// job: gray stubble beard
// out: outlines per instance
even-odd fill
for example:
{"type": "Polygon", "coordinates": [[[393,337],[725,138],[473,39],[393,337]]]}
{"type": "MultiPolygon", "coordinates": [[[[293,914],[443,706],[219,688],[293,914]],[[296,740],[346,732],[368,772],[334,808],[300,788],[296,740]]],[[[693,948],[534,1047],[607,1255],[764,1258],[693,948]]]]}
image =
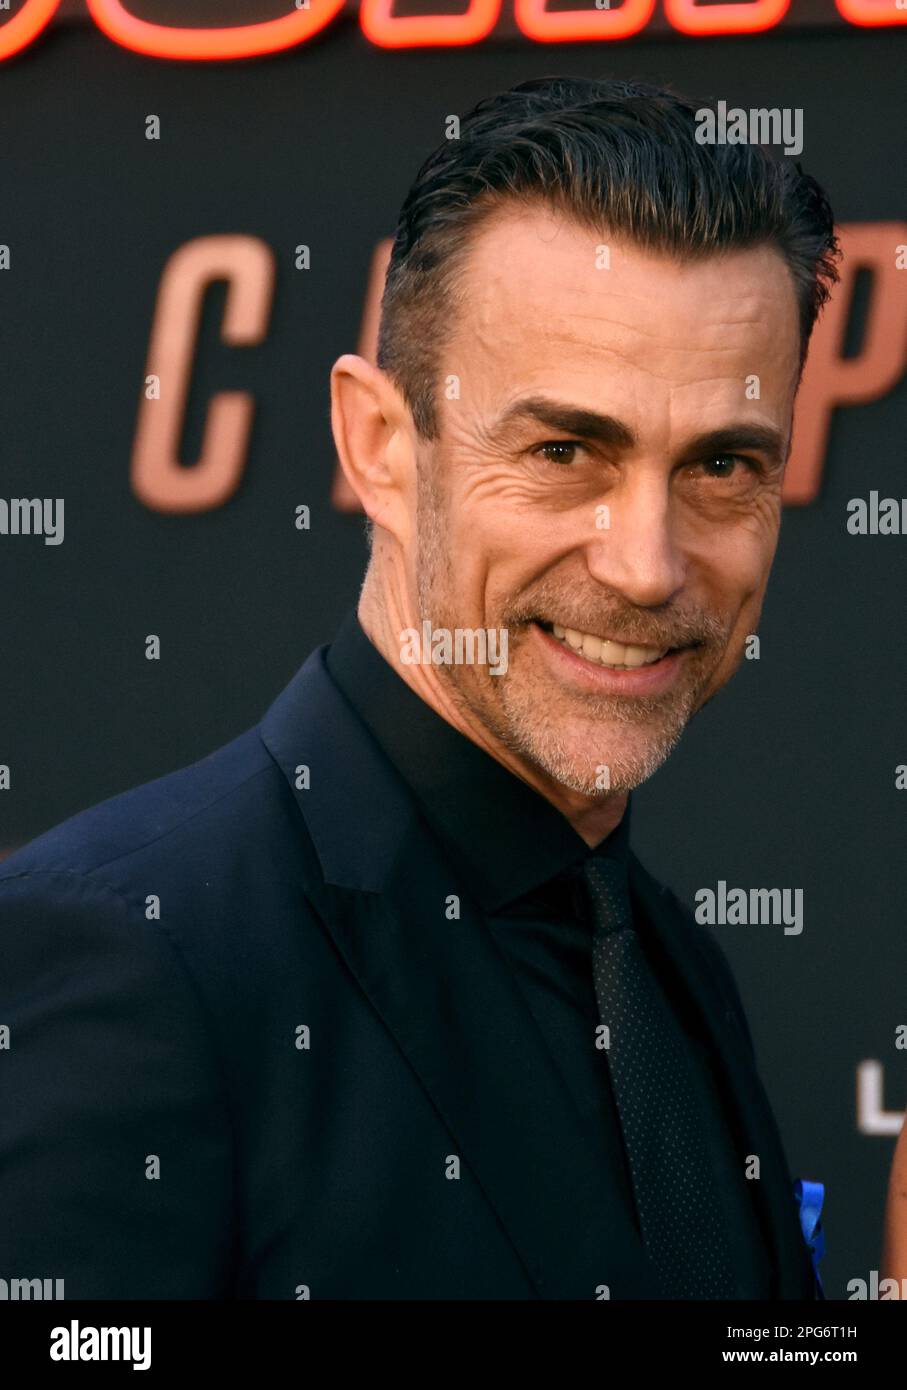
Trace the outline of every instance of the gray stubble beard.
{"type": "MultiPolygon", "coordinates": [[[[442,665],[437,668],[455,704],[467,718],[478,719],[501,745],[566,788],[598,800],[633,789],[650,778],[666,761],[698,707],[697,700],[708,679],[708,674],[684,687],[682,699],[599,697],[589,700],[593,720],[601,710],[601,721],[631,727],[649,727],[652,735],[643,752],[623,759],[601,746],[590,753],[588,769],[580,770],[548,708],[520,699],[520,687],[512,681],[513,655],[519,649],[518,632],[508,629],[511,666],[505,674],[493,677],[486,673],[487,700],[478,697],[474,682],[460,678],[458,667],[442,665]],[[601,766],[608,767],[608,787],[599,786],[601,766]]],[[[418,484],[416,580],[420,622],[453,629],[460,625],[439,596],[439,584],[449,594],[453,583],[449,549],[444,545],[443,501],[435,482],[432,464],[420,463],[418,484]]]]}

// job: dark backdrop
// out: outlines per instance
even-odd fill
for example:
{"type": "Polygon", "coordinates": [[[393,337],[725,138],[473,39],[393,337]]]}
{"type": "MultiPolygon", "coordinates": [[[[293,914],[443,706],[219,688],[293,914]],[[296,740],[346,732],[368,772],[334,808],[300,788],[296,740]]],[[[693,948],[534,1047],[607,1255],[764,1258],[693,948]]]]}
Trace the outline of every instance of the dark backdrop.
{"type": "MultiPolygon", "coordinates": [[[[12,787],[0,797],[0,843],[10,849],[84,806],[199,757],[256,721],[313,646],[326,640],[357,592],[365,555],[362,519],[332,509],[328,377],[335,356],[355,349],[372,247],[393,231],[398,206],[416,166],[443,135],[443,119],[497,88],[549,72],[648,77],[737,104],[805,109],[805,167],[825,184],[842,223],[903,218],[903,33],[842,30],[716,40],[644,39],[621,45],[539,46],[516,40],[468,50],[389,52],[372,47],[347,20],[311,46],[259,62],[192,66],[136,57],[82,25],[56,31],[0,73],[0,241],[11,246],[11,268],[0,275],[2,495],[65,498],[65,543],[54,548],[33,537],[0,537],[3,608],[0,761],[11,766],[12,787]],[[173,517],[148,511],[129,490],[129,461],[158,279],[169,255],[189,238],[216,232],[248,232],[267,241],[278,261],[268,337],[259,347],[228,350],[218,343],[224,287],[208,294],[182,458],[197,457],[208,395],[231,387],[251,390],[258,401],[247,470],[238,494],[215,512],[173,517]],[[161,635],[162,660],[144,659],[145,634],[161,635]],[[294,270],[294,247],[312,246],[311,270],[294,270]],[[162,140],[143,138],[148,113],[161,116],[162,140]],[[294,508],[311,506],[311,530],[294,529],[294,508]]],[[[903,616],[907,536],[851,537],[844,528],[849,497],[904,494],[904,383],[876,402],[836,413],[821,496],[808,507],[788,508],[761,632],[763,652],[693,724],[676,755],[636,797],[636,850],[685,899],[714,884],[803,888],[806,927],[799,937],[772,926],[713,927],[736,971],[795,1173],[825,1181],[829,1295],[879,1266],[883,1202],[894,1137],[861,1132],[856,1101],[857,1067],[871,1059],[882,1063],[886,1109],[904,1111],[907,1080],[894,1029],[906,1021],[905,793],[895,790],[895,765],[907,761],[907,652],[903,616]]]]}

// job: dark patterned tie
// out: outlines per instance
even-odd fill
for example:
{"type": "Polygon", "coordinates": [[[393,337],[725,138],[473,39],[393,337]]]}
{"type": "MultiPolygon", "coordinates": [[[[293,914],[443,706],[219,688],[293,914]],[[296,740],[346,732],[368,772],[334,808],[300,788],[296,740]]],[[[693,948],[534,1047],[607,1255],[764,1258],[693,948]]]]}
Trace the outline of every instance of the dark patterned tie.
{"type": "Polygon", "coordinates": [[[734,1298],[734,1280],[715,1181],[705,1141],[691,1054],[682,1030],[657,983],[634,928],[625,864],[611,857],[590,855],[583,864],[583,878],[593,913],[593,974],[600,1019],[609,1029],[608,1065],[622,1129],[645,1248],[663,1276],[670,1297],[692,1299],[734,1298]]]}

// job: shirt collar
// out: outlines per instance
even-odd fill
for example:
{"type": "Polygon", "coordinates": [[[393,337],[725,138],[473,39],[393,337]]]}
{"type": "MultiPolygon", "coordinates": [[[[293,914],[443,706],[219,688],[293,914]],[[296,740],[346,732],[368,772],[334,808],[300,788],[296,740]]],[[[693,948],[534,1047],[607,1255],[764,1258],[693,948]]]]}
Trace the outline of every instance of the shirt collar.
{"type": "Polygon", "coordinates": [[[327,652],[326,663],[332,677],[415,796],[424,817],[455,860],[466,870],[474,896],[484,911],[494,911],[583,861],[588,855],[606,853],[628,862],[630,801],[619,826],[592,850],[564,817],[544,797],[446,721],[412,689],[379,652],[362,629],[355,610],[349,610],[327,652]]]}

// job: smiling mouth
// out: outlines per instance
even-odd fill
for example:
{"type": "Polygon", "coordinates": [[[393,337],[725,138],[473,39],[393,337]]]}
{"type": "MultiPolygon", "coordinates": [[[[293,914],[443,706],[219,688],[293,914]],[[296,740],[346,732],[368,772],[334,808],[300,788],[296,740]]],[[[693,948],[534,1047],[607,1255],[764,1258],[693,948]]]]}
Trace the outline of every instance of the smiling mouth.
{"type": "Polygon", "coordinates": [[[616,670],[633,670],[653,665],[678,648],[625,643],[557,624],[537,620],[537,625],[577,655],[581,656],[593,664],[616,670]]]}

